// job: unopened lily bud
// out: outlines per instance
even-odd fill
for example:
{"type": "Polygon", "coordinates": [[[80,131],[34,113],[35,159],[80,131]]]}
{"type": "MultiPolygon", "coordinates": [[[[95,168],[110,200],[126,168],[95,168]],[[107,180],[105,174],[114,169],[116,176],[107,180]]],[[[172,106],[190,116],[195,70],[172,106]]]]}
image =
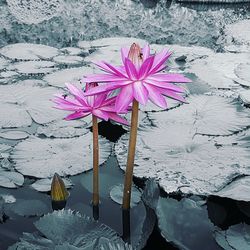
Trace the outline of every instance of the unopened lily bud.
{"type": "Polygon", "coordinates": [[[69,195],[69,194],[62,179],[61,178],[56,172],[55,174],[52,181],[51,186],[51,197],[52,201],[66,201],[69,195]]]}
{"type": "Polygon", "coordinates": [[[142,51],[139,45],[135,43],[133,43],[130,48],[129,52],[128,57],[134,64],[137,69],[142,65],[143,61],[143,56],[142,51]]]}

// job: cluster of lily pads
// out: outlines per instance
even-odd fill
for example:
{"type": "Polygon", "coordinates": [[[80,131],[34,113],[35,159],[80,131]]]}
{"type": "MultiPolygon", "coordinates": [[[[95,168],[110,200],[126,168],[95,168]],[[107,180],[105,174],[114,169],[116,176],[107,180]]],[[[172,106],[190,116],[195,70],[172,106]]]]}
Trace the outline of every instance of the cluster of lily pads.
{"type": "MultiPolygon", "coordinates": [[[[242,201],[250,201],[249,192],[249,111],[248,107],[250,82],[248,70],[250,54],[242,49],[224,53],[216,53],[209,49],[201,47],[185,47],[173,45],[169,48],[174,52],[170,60],[169,71],[175,73],[185,74],[194,81],[187,85],[184,95],[188,103],[183,104],[171,99],[167,108],[162,109],[152,104],[140,108],[137,147],[135,159],[134,175],[140,178],[154,178],[159,186],[168,194],[183,194],[214,195],[242,201]]],[[[134,41],[144,43],[141,39],[116,39],[103,39],[90,42],[80,42],[78,48],[68,48],[58,49],[43,45],[25,44],[15,44],[6,46],[0,49],[0,104],[1,170],[0,185],[9,188],[16,188],[29,186],[41,192],[49,192],[52,175],[56,172],[66,180],[66,186],[72,188],[74,183],[70,177],[92,169],[92,149],[91,120],[64,121],[63,118],[69,113],[52,109],[51,97],[58,91],[65,95],[64,82],[70,82],[81,88],[82,74],[94,74],[99,72],[89,62],[108,57],[112,63],[119,65],[119,49],[124,43],[129,44],[134,41]]],[[[191,198],[185,198],[179,203],[174,199],[156,195],[151,202],[147,202],[151,188],[150,184],[144,189],[143,200],[146,205],[155,204],[150,208],[155,211],[159,222],[159,227],[164,237],[181,248],[198,249],[191,237],[180,237],[177,225],[183,225],[185,218],[170,213],[176,207],[182,206],[183,213],[194,216],[193,221],[204,221],[205,231],[200,231],[201,235],[209,235],[212,243],[238,249],[233,237],[241,237],[240,242],[250,243],[244,235],[249,230],[249,226],[245,224],[230,227],[227,231],[221,231],[209,222],[202,202],[191,198]]],[[[55,236],[46,234],[46,229],[38,226],[40,221],[34,225],[47,239],[28,234],[23,236],[15,249],[32,249],[39,244],[54,249],[65,244],[65,249],[87,249],[93,245],[97,247],[102,245],[117,249],[116,244],[122,245],[120,249],[130,249],[131,246],[124,244],[119,237],[109,241],[112,237],[105,234],[107,226],[103,226],[82,215],[65,210],[47,215],[39,219],[47,225],[52,221],[59,219],[66,224],[67,217],[73,223],[74,218],[79,216],[93,227],[95,232],[98,227],[104,227],[103,232],[97,235],[99,240],[85,243],[81,235],[91,231],[77,232],[74,239],[66,240],[64,229],[57,235],[63,235],[61,239],[55,240],[55,236]]],[[[106,138],[99,135],[100,155],[100,164],[105,163],[111,154],[117,157],[121,169],[125,169],[128,144],[128,128],[124,126],[124,135],[113,144],[106,138]]],[[[0,189],[5,214],[13,210],[9,204],[22,205],[22,201],[9,195],[8,189],[0,189]]],[[[111,196],[120,203],[122,195],[122,178],[110,188],[106,186],[105,197],[111,196]]],[[[192,225],[188,225],[184,232],[196,234],[198,230],[192,225]]],[[[152,52],[162,51],[161,45],[151,45],[152,52]]],[[[41,215],[50,211],[44,208],[41,213],[31,212],[32,215],[41,215]]],[[[83,187],[87,185],[87,181],[83,181],[83,187]]],[[[126,115],[129,122],[131,116],[126,115]]],[[[100,169],[107,168],[105,164],[100,169]]],[[[108,233],[114,233],[109,228],[108,233]]]]}

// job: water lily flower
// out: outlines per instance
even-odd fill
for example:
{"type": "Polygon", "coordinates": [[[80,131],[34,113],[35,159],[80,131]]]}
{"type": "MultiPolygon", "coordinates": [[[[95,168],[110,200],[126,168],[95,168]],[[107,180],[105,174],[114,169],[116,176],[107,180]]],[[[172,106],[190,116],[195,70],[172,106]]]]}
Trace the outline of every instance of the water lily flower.
{"type": "Polygon", "coordinates": [[[95,64],[106,73],[89,75],[82,79],[86,82],[103,82],[104,84],[87,91],[86,95],[90,95],[104,93],[117,89],[121,89],[116,99],[116,109],[119,111],[126,109],[133,99],[137,100],[140,104],[145,105],[149,100],[162,108],[167,108],[167,103],[164,97],[165,96],[184,102],[185,101],[181,94],[184,92],[184,89],[172,83],[186,83],[191,81],[182,75],[177,73],[168,73],[162,72],[166,67],[165,63],[169,58],[171,54],[167,49],[162,50],[159,54],[151,55],[149,45],[145,45],[142,51],[138,44],[133,44],[130,49],[124,48],[121,49],[121,57],[122,55],[123,66],[115,66],[103,61],[95,64]]]}
{"type": "MultiPolygon", "coordinates": [[[[84,91],[69,83],[66,84],[69,91],[74,97],[74,99],[66,95],[57,94],[52,101],[56,104],[54,107],[62,110],[73,111],[73,113],[68,115],[65,119],[67,120],[71,120],[83,118],[89,115],[92,115],[93,141],[93,206],[96,207],[99,205],[99,173],[98,169],[99,163],[99,154],[98,131],[98,127],[97,118],[107,121],[110,119],[123,124],[128,125],[127,121],[123,118],[117,114],[115,107],[116,96],[109,97],[109,93],[104,93],[97,95],[90,96],[86,97],[84,91]]],[[[86,83],[85,91],[91,90],[93,88],[99,85],[96,83],[86,83]]],[[[123,109],[122,113],[126,113],[127,111],[123,109]]]]}

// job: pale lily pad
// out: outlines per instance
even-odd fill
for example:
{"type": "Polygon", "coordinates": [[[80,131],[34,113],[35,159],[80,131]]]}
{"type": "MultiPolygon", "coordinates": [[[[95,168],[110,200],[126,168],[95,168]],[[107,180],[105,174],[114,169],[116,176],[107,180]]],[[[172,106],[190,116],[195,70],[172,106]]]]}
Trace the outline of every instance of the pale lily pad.
{"type": "Polygon", "coordinates": [[[19,75],[17,72],[10,70],[6,71],[4,71],[0,73],[0,76],[4,78],[9,78],[14,77],[19,75]]]}
{"type": "MultiPolygon", "coordinates": [[[[41,139],[34,137],[28,139],[19,143],[14,149],[11,157],[15,164],[15,168],[22,174],[39,178],[45,178],[52,177],[56,173],[62,176],[79,174],[92,168],[92,132],[79,137],[70,139],[41,139]]],[[[106,139],[99,137],[100,149],[100,164],[106,161],[111,151],[111,145],[106,139]]]]}
{"type": "Polygon", "coordinates": [[[31,250],[35,249],[62,250],[83,250],[100,249],[107,250],[112,249],[129,250],[133,249],[123,242],[121,238],[112,229],[105,225],[95,221],[87,216],[74,213],[70,210],[63,210],[59,211],[55,211],[42,217],[41,219],[34,223],[36,228],[47,238],[38,236],[37,234],[31,234],[25,233],[19,242],[10,247],[9,250],[20,249],[31,250]],[[113,247],[117,246],[117,248],[108,248],[109,246],[113,247]]]}
{"type": "MultiPolygon", "coordinates": [[[[200,194],[212,194],[219,191],[229,183],[234,178],[243,174],[249,175],[250,171],[249,162],[250,164],[249,149],[240,144],[235,138],[231,138],[231,142],[220,143],[220,145],[214,141],[204,136],[195,135],[182,125],[168,123],[166,126],[145,128],[138,131],[138,135],[135,162],[134,171],[135,176],[141,178],[156,178],[159,182],[160,186],[168,193],[177,192],[200,194]]],[[[125,133],[116,144],[115,149],[118,160],[121,168],[125,170],[125,165],[127,154],[127,148],[129,135],[125,133]]]]}
{"type": "Polygon", "coordinates": [[[240,84],[245,86],[250,87],[250,64],[248,63],[244,63],[246,64],[240,63],[242,64],[239,64],[235,70],[235,73],[238,78],[238,79],[235,80],[240,84]]]}
{"type": "Polygon", "coordinates": [[[250,90],[244,90],[240,92],[239,93],[239,97],[242,101],[243,103],[249,105],[250,103],[250,90]]]}
{"type": "Polygon", "coordinates": [[[0,194],[0,197],[3,198],[4,202],[8,204],[11,204],[16,202],[16,198],[12,195],[8,194],[0,194]]]}
{"type": "MultiPolygon", "coordinates": [[[[52,178],[45,178],[47,179],[42,179],[38,180],[31,185],[31,187],[32,187],[36,190],[40,192],[47,192],[51,190],[51,188],[52,178]]],[[[68,189],[72,187],[73,185],[72,181],[70,179],[66,178],[62,178],[62,179],[64,183],[66,188],[68,189]]]]}
{"type": "Polygon", "coordinates": [[[215,231],[215,238],[217,242],[223,249],[228,250],[245,250],[250,248],[250,226],[246,224],[238,224],[230,227],[228,230],[224,231],[219,230],[219,229],[215,231]]]}
{"type": "Polygon", "coordinates": [[[64,88],[65,87],[65,83],[75,83],[80,81],[85,74],[91,74],[93,73],[93,69],[90,67],[85,66],[87,67],[83,67],[64,69],[60,70],[47,75],[43,78],[48,84],[52,86],[64,88]]]}
{"type": "Polygon", "coordinates": [[[50,61],[44,61],[38,60],[40,61],[34,61],[18,62],[14,64],[11,65],[11,68],[14,68],[18,73],[23,74],[46,74],[56,70],[55,65],[55,63],[50,61]]]}
{"type": "Polygon", "coordinates": [[[16,140],[25,139],[29,137],[29,134],[27,132],[23,131],[18,131],[10,130],[8,131],[0,132],[0,137],[5,139],[16,140]]]}
{"type": "Polygon", "coordinates": [[[232,199],[242,201],[246,201],[250,202],[250,176],[245,176],[247,177],[242,177],[235,180],[224,188],[215,194],[215,195],[223,197],[227,197],[232,199]]]}
{"type": "Polygon", "coordinates": [[[12,147],[6,144],[0,144],[0,151],[1,153],[4,152],[8,151],[12,149],[12,147]]]}
{"type": "MultiPolygon", "coordinates": [[[[3,103],[1,103],[0,108],[0,115],[1,117],[0,122],[0,127],[5,128],[9,128],[24,127],[29,126],[32,124],[32,120],[28,113],[23,109],[17,105],[13,104],[3,103]]],[[[1,96],[1,92],[0,94],[1,96]]]]}
{"type": "Polygon", "coordinates": [[[24,178],[22,174],[15,172],[8,171],[4,171],[0,169],[0,186],[8,188],[15,188],[19,186],[22,186],[24,182],[24,178]]]}
{"type": "Polygon", "coordinates": [[[213,230],[214,226],[210,221],[207,214],[206,208],[202,208],[194,201],[190,199],[185,198],[180,201],[170,198],[160,198],[158,204],[156,212],[158,218],[159,226],[162,235],[166,240],[171,242],[178,246],[180,249],[187,250],[198,250],[202,249],[207,250],[219,250],[221,249],[216,243],[213,237],[213,230]]]}
{"type": "Polygon", "coordinates": [[[240,61],[242,63],[250,61],[250,55],[247,53],[242,53],[238,54],[232,53],[216,53],[204,59],[195,60],[187,71],[187,72],[194,73],[199,78],[211,86],[215,88],[222,89],[229,89],[237,87],[237,85],[234,80],[237,78],[234,71],[240,61]]]}
{"type": "Polygon", "coordinates": [[[5,46],[0,49],[0,54],[4,55],[6,57],[11,59],[26,60],[31,60],[50,59],[60,53],[58,49],[48,46],[40,44],[22,43],[15,43],[17,44],[12,44],[5,46]]]}
{"type": "Polygon", "coordinates": [[[4,69],[9,65],[9,61],[4,58],[1,58],[0,56],[0,70],[4,69]]]}
{"type": "MultiPolygon", "coordinates": [[[[8,157],[4,157],[1,161],[0,164],[3,169],[8,170],[12,170],[13,168],[13,167],[12,163],[8,160],[9,154],[8,157]]],[[[3,156],[3,154],[0,155],[3,156]]]]}
{"type": "Polygon", "coordinates": [[[39,200],[31,199],[33,200],[28,200],[18,199],[15,204],[13,204],[10,208],[13,212],[21,216],[40,216],[44,214],[49,212],[50,209],[49,208],[45,203],[39,200]]]}
{"type": "Polygon", "coordinates": [[[67,54],[75,56],[75,55],[79,55],[84,51],[80,49],[75,47],[65,47],[59,50],[61,50],[61,51],[66,53],[67,54]]]}
{"type": "MultiPolygon", "coordinates": [[[[123,196],[123,191],[124,185],[120,184],[113,187],[112,188],[110,192],[110,196],[113,201],[121,205],[122,204],[123,196]]],[[[130,207],[133,207],[137,205],[141,200],[141,195],[142,195],[140,191],[134,186],[133,186],[131,190],[131,196],[130,207]]]]}
{"type": "Polygon", "coordinates": [[[79,56],[65,55],[59,55],[61,56],[57,56],[52,59],[57,63],[62,64],[70,64],[68,65],[72,64],[74,65],[75,64],[79,64],[83,62],[83,58],[79,56]]]}
{"type": "Polygon", "coordinates": [[[190,96],[190,97],[186,99],[188,103],[183,105],[176,109],[169,110],[168,112],[154,113],[149,113],[149,118],[155,126],[167,128],[169,124],[183,124],[183,130],[189,130],[193,132],[193,134],[218,135],[229,135],[242,130],[249,126],[250,122],[250,118],[249,113],[247,109],[243,109],[233,101],[231,99],[225,98],[219,96],[201,95],[190,96]]]}
{"type": "Polygon", "coordinates": [[[62,138],[69,138],[83,135],[89,132],[85,127],[87,127],[88,123],[83,120],[76,120],[68,121],[62,120],[59,120],[52,122],[42,126],[39,126],[37,130],[37,134],[39,135],[43,135],[47,137],[62,138]]]}
{"type": "Polygon", "coordinates": [[[60,112],[53,108],[53,104],[51,100],[53,96],[58,90],[52,87],[47,87],[31,86],[27,82],[22,84],[12,85],[0,86],[0,100],[8,100],[8,104],[3,103],[0,107],[0,115],[3,108],[3,114],[6,118],[0,121],[0,127],[2,122],[6,122],[6,125],[2,125],[2,127],[14,127],[27,126],[31,125],[31,116],[33,120],[39,124],[44,124],[56,120],[65,118],[67,112],[60,112]],[[12,118],[18,124],[11,124],[12,118]],[[15,113],[21,113],[18,115],[15,113]],[[14,115],[12,112],[15,112],[14,115]],[[11,117],[9,114],[11,113],[11,117]]]}

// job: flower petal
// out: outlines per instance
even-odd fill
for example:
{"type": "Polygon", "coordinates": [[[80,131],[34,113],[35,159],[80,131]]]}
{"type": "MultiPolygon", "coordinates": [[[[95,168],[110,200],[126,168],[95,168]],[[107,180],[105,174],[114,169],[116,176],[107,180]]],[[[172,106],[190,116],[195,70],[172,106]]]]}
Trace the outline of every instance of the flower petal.
{"type": "Polygon", "coordinates": [[[131,84],[124,86],[121,89],[121,90],[116,99],[115,107],[117,112],[121,111],[126,110],[129,105],[133,100],[133,88],[131,84]]]}
{"type": "Polygon", "coordinates": [[[182,88],[171,83],[167,82],[161,82],[150,80],[148,78],[142,82],[144,82],[144,84],[148,84],[156,86],[162,88],[171,90],[177,92],[182,93],[186,91],[182,88]]]}
{"type": "Polygon", "coordinates": [[[165,95],[166,95],[166,96],[181,102],[187,103],[187,102],[184,98],[183,96],[179,95],[175,92],[170,90],[165,89],[160,92],[165,95]]]}
{"type": "Polygon", "coordinates": [[[76,112],[72,114],[71,114],[64,118],[66,120],[70,120],[79,119],[87,116],[91,113],[89,112],[76,112]]]}
{"type": "Polygon", "coordinates": [[[109,117],[109,113],[101,110],[99,109],[94,109],[92,112],[92,114],[99,118],[100,119],[107,121],[108,121],[109,117]]]}
{"type": "Polygon", "coordinates": [[[125,58],[128,58],[129,50],[130,49],[126,47],[122,47],[124,48],[121,48],[121,54],[123,63],[125,66],[125,58]]]}
{"type": "Polygon", "coordinates": [[[119,123],[129,126],[129,125],[128,121],[115,113],[109,113],[109,118],[119,123]]]}
{"type": "Polygon", "coordinates": [[[171,82],[178,83],[176,82],[185,83],[191,82],[191,80],[180,74],[176,73],[159,73],[148,77],[148,79],[153,80],[167,82],[171,82]]]}
{"type": "Polygon", "coordinates": [[[72,84],[68,83],[65,83],[66,86],[71,94],[74,95],[74,96],[82,105],[87,106],[88,106],[85,98],[83,90],[79,89],[72,84]]]}
{"type": "Polygon", "coordinates": [[[149,99],[156,105],[164,109],[168,108],[167,107],[167,103],[165,99],[161,94],[161,93],[158,89],[158,88],[148,84],[144,86],[147,88],[149,95],[149,99]]]}
{"type": "Polygon", "coordinates": [[[138,81],[139,82],[134,82],[133,85],[133,95],[136,100],[143,105],[145,105],[147,103],[148,99],[148,94],[149,94],[147,89],[144,86],[142,82],[138,81]]]}
{"type": "Polygon", "coordinates": [[[152,56],[148,58],[143,62],[143,63],[140,68],[139,73],[139,79],[141,79],[145,78],[151,69],[152,65],[154,61],[154,57],[152,56]]]}
{"type": "Polygon", "coordinates": [[[125,72],[124,68],[120,67],[117,67],[110,64],[106,62],[96,62],[95,64],[103,70],[109,73],[110,74],[114,74],[120,77],[128,77],[124,75],[127,73],[125,72]]]}
{"type": "Polygon", "coordinates": [[[116,75],[112,74],[92,74],[94,75],[89,75],[85,77],[83,77],[82,81],[85,82],[106,82],[123,81],[128,79],[124,77],[120,77],[116,75]]]}
{"type": "Polygon", "coordinates": [[[152,68],[150,72],[152,74],[159,72],[159,70],[161,67],[170,56],[171,55],[171,51],[170,53],[167,49],[164,49],[163,51],[158,54],[157,53],[154,57],[154,62],[152,68]]]}
{"type": "Polygon", "coordinates": [[[138,78],[138,74],[134,64],[127,58],[125,58],[125,64],[124,64],[128,77],[132,80],[136,80],[138,78]]]}
{"type": "Polygon", "coordinates": [[[144,61],[149,57],[150,53],[150,48],[148,44],[146,44],[142,50],[143,55],[143,59],[144,61]]]}

